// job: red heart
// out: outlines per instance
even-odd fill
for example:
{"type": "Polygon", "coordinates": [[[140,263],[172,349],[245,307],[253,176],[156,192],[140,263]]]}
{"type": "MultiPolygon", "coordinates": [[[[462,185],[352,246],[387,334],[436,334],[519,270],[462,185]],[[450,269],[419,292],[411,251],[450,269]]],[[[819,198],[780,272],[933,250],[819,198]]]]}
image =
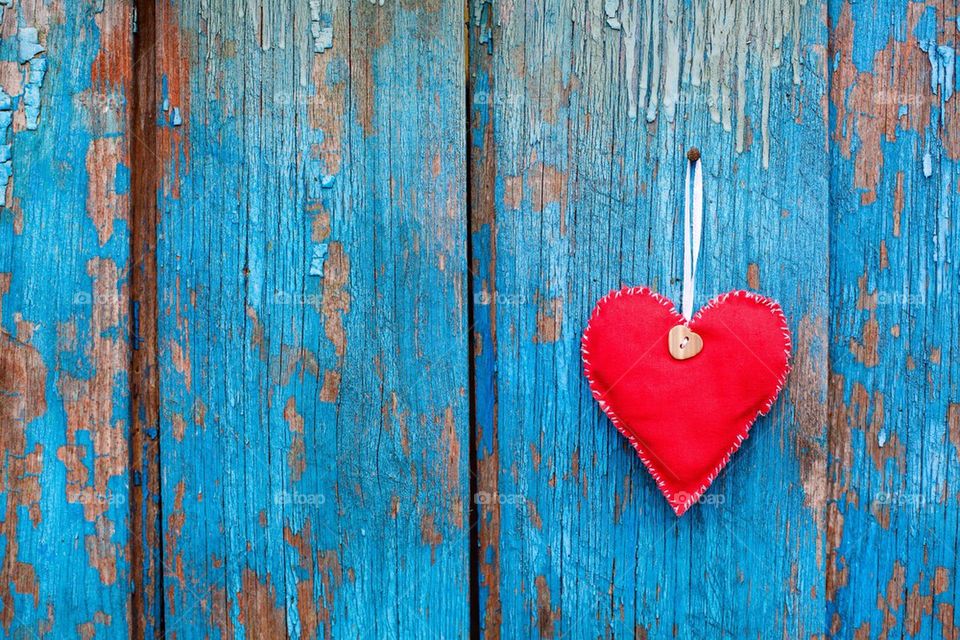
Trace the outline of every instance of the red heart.
{"type": "Polygon", "coordinates": [[[668,349],[668,335],[672,327],[685,322],[671,301],[643,287],[625,287],[598,300],[583,336],[581,348],[585,372],[595,399],[619,431],[631,442],[678,517],[698,500],[743,442],[757,417],[769,411],[788,374],[791,340],[784,313],[775,301],[747,291],[731,291],[710,301],[690,320],[688,327],[703,338],[701,353],[686,360],[673,359],[668,349]]]}

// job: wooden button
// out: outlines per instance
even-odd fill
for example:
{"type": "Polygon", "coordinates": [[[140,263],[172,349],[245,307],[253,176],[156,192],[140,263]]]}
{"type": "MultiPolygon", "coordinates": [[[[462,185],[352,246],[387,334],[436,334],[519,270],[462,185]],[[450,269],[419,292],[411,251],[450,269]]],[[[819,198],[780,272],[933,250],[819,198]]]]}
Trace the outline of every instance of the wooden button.
{"type": "Polygon", "coordinates": [[[703,349],[703,342],[701,337],[684,325],[677,325],[670,330],[668,338],[668,344],[670,353],[673,358],[679,360],[683,360],[691,358],[697,355],[703,349]]]}

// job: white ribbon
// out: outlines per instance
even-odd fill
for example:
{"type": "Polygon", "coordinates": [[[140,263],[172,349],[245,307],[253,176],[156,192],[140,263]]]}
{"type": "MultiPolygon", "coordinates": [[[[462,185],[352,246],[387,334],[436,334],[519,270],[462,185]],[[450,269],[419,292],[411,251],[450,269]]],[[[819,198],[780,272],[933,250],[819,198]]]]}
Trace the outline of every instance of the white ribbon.
{"type": "Polygon", "coordinates": [[[695,277],[701,243],[702,227],[703,191],[702,182],[701,161],[699,157],[687,163],[685,185],[684,212],[684,253],[682,299],[682,314],[689,323],[692,317],[695,289],[695,277]],[[691,171],[693,175],[691,185],[691,171]]]}

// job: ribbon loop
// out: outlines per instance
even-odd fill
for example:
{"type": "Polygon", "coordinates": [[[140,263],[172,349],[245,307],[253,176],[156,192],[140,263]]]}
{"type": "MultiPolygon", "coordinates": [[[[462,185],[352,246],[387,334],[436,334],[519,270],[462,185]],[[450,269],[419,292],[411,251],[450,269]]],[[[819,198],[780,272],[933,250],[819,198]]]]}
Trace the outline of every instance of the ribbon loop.
{"type": "Polygon", "coordinates": [[[684,253],[682,299],[681,312],[688,323],[692,317],[695,292],[695,278],[701,243],[703,198],[702,173],[700,155],[698,149],[694,148],[689,151],[685,179],[684,218],[684,253]]]}

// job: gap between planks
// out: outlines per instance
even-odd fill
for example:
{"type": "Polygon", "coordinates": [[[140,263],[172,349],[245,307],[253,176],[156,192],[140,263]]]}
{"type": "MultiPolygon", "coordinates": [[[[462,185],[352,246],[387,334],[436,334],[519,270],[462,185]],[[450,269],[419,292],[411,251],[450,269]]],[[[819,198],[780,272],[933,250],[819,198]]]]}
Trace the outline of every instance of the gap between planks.
{"type": "Polygon", "coordinates": [[[157,132],[154,111],[157,103],[156,64],[157,31],[154,0],[131,0],[134,5],[131,104],[128,114],[131,134],[130,285],[130,412],[130,474],[129,497],[130,556],[132,585],[130,631],[133,638],[164,637],[162,514],[160,477],[159,406],[159,374],[157,359],[157,200],[160,167],[156,151],[157,132]]]}

